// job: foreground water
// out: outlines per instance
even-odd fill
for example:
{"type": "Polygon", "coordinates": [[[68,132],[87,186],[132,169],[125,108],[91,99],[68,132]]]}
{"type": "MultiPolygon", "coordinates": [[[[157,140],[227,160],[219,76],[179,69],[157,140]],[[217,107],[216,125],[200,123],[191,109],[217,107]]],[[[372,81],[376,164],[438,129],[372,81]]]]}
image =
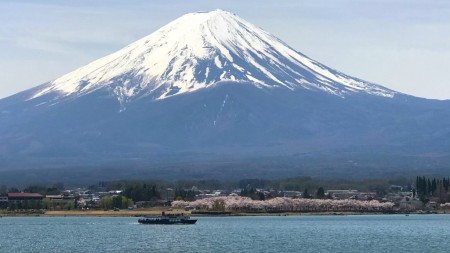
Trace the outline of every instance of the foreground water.
{"type": "Polygon", "coordinates": [[[139,225],[136,218],[82,217],[0,217],[0,252],[316,252],[450,252],[450,215],[394,215],[388,216],[376,215],[362,216],[301,216],[279,217],[275,216],[261,217],[200,217],[196,225],[139,225]]]}

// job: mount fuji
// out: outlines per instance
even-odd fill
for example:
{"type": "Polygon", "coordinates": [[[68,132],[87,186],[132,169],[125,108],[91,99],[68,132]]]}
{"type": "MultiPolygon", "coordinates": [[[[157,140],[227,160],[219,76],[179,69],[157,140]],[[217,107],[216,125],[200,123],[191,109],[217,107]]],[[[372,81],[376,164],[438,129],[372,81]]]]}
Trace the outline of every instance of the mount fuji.
{"type": "Polygon", "coordinates": [[[259,176],[286,174],[317,174],[327,168],[339,174],[354,173],[364,176],[375,172],[398,171],[424,169],[430,171],[450,165],[450,144],[446,140],[450,135],[450,102],[413,97],[345,74],[321,64],[298,52],[276,37],[235,15],[221,10],[184,15],[149,35],[120,50],[49,82],[4,99],[0,100],[0,171],[16,171],[20,169],[53,169],[64,170],[76,168],[141,168],[140,172],[164,174],[171,170],[186,176],[224,176],[232,170],[235,176],[252,176],[256,170],[248,164],[257,164],[259,176]],[[192,167],[202,167],[201,173],[192,167]]]}

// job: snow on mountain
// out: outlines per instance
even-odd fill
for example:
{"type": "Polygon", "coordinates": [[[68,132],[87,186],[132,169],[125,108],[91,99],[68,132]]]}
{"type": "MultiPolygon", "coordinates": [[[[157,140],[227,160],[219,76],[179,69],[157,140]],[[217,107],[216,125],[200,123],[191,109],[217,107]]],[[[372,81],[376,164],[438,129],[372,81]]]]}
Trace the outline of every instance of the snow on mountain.
{"type": "Polygon", "coordinates": [[[299,53],[274,36],[233,14],[222,10],[186,14],[147,36],[114,53],[93,62],[44,85],[32,95],[30,100],[49,93],[54,93],[63,97],[71,95],[79,96],[100,89],[107,89],[123,104],[140,97],[149,96],[153,99],[163,99],[174,95],[186,93],[213,86],[222,81],[234,81],[242,83],[251,83],[261,88],[277,88],[318,90],[342,97],[354,93],[365,93],[392,98],[397,92],[349,76],[327,67],[299,53]]]}

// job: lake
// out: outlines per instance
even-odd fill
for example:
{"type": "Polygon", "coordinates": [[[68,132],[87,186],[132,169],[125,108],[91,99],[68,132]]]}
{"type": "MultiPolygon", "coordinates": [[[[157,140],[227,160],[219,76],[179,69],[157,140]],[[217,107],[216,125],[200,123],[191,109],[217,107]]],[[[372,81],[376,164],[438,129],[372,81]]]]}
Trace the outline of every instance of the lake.
{"type": "Polygon", "coordinates": [[[450,252],[450,215],[357,215],[355,216],[301,216],[225,217],[200,217],[196,225],[141,225],[137,223],[137,218],[117,217],[0,217],[0,252],[200,252],[370,252],[450,252]]]}

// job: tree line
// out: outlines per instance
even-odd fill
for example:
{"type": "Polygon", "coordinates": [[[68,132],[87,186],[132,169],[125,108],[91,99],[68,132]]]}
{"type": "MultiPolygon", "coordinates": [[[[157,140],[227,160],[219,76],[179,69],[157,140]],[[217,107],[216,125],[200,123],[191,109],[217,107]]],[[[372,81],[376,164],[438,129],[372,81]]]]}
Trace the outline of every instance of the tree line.
{"type": "Polygon", "coordinates": [[[427,178],[424,176],[417,176],[415,186],[415,192],[418,196],[424,203],[428,202],[432,198],[438,198],[439,202],[444,203],[448,201],[448,194],[450,183],[450,178],[427,178]]]}

